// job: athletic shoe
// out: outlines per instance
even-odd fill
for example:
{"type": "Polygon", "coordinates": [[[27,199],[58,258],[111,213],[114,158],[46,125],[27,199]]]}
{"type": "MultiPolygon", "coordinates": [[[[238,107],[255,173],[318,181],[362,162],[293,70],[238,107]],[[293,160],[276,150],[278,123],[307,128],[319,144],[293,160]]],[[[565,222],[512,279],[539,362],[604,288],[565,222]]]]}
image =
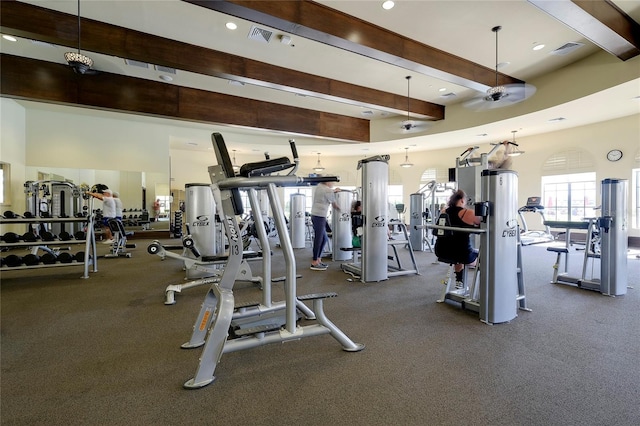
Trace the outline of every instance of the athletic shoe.
{"type": "Polygon", "coordinates": [[[102,244],[113,244],[114,242],[114,240],[113,239],[109,239],[104,241],[103,240],[102,244]]]}
{"type": "Polygon", "coordinates": [[[464,283],[460,281],[457,281],[455,287],[457,290],[465,288],[464,287],[464,283]]]}
{"type": "Polygon", "coordinates": [[[322,262],[320,262],[319,265],[325,268],[328,268],[328,264],[326,264],[322,262]]]}
{"type": "Polygon", "coordinates": [[[317,265],[313,265],[313,263],[310,267],[311,270],[322,271],[328,270],[327,269],[327,265],[324,265],[320,263],[317,265]]]}

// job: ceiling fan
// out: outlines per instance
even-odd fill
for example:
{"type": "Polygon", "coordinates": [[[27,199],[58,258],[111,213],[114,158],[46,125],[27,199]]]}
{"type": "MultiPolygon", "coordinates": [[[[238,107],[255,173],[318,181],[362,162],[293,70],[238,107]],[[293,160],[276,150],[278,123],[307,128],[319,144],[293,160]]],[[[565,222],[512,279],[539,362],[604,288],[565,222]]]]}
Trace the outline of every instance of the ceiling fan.
{"type": "Polygon", "coordinates": [[[535,94],[536,90],[535,86],[526,83],[501,85],[498,84],[498,32],[503,28],[500,26],[495,26],[490,30],[495,33],[496,41],[495,85],[487,90],[486,94],[474,98],[464,103],[465,107],[479,111],[504,107],[520,102],[527,99],[535,94]]]}
{"type": "Polygon", "coordinates": [[[92,68],[93,64],[93,60],[87,56],[83,55],[81,52],[81,25],[80,4],[80,0],[78,0],[78,48],[77,52],[66,52],[64,55],[65,59],[70,67],[72,68],[75,73],[86,75],[95,74],[99,72],[92,68]]]}
{"type": "Polygon", "coordinates": [[[407,84],[407,116],[406,120],[403,120],[398,127],[394,127],[395,132],[404,134],[409,133],[415,133],[426,130],[430,123],[428,121],[418,120],[412,120],[410,117],[410,84],[411,76],[406,76],[407,84]]]}

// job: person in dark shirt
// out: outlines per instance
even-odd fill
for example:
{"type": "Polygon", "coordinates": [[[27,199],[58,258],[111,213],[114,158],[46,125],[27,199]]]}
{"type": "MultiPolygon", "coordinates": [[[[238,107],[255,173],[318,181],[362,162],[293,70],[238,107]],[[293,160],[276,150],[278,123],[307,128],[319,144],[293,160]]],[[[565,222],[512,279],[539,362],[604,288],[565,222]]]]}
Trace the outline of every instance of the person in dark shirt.
{"type": "MultiPolygon", "coordinates": [[[[440,258],[444,258],[452,260],[456,262],[454,266],[456,277],[456,281],[462,282],[462,273],[464,266],[474,264],[478,256],[478,251],[473,248],[470,239],[470,233],[453,231],[451,235],[438,237],[436,241],[435,250],[435,254],[440,258]]],[[[448,202],[447,207],[444,212],[449,216],[449,226],[463,228],[473,228],[479,226],[481,218],[475,215],[474,210],[466,208],[466,201],[467,197],[465,192],[459,189],[453,193],[448,202]]]]}

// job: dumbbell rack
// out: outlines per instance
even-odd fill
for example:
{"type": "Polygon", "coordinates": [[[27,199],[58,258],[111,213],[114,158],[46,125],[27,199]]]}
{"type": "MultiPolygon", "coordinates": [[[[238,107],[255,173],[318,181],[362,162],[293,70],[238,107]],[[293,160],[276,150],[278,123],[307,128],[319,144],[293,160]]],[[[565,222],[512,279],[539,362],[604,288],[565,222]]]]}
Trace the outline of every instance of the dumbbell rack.
{"type": "Polygon", "coordinates": [[[42,223],[50,224],[55,223],[85,223],[87,230],[83,239],[45,241],[40,240],[33,242],[22,241],[14,243],[0,242],[0,247],[15,248],[24,247],[24,248],[41,246],[46,247],[54,247],[84,244],[84,260],[81,262],[74,260],[68,263],[63,263],[57,262],[52,264],[23,265],[14,267],[2,266],[2,273],[19,270],[30,269],[52,268],[84,265],[84,273],[81,278],[89,278],[89,265],[93,265],[92,272],[97,272],[97,254],[94,228],[93,224],[94,220],[94,214],[87,217],[71,218],[14,218],[10,219],[0,218],[0,229],[2,225],[15,224],[25,224],[38,225],[42,223]]]}

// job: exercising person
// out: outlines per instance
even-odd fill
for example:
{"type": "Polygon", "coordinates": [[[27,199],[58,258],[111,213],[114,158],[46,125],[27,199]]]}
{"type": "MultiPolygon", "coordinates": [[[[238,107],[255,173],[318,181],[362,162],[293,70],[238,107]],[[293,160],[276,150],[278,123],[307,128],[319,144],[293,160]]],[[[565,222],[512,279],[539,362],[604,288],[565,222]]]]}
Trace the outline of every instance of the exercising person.
{"type": "Polygon", "coordinates": [[[330,205],[336,210],[340,210],[335,198],[335,191],[333,187],[334,182],[322,182],[317,185],[313,194],[313,201],[310,214],[314,232],[313,251],[310,269],[322,271],[327,269],[329,266],[321,262],[321,257],[324,246],[328,242],[327,225],[327,216],[330,205]]]}
{"type": "Polygon", "coordinates": [[[113,192],[113,197],[115,204],[115,218],[119,220],[120,221],[122,221],[123,215],[123,204],[120,198],[119,197],[119,193],[116,191],[113,192]]]}
{"type": "Polygon", "coordinates": [[[102,212],[103,216],[102,223],[102,228],[105,235],[105,241],[103,241],[103,244],[111,244],[114,242],[112,234],[108,224],[109,219],[116,218],[116,204],[114,199],[112,190],[108,189],[104,189],[102,193],[95,192],[88,192],[88,194],[95,198],[100,199],[103,204],[102,212]]]}
{"type": "MultiPolygon", "coordinates": [[[[474,264],[478,256],[478,250],[473,248],[470,239],[470,233],[453,231],[451,236],[437,238],[435,246],[435,254],[440,258],[450,259],[455,261],[454,269],[457,282],[463,283],[463,276],[462,272],[465,265],[470,265],[474,264]]],[[[471,228],[479,226],[481,221],[481,217],[475,215],[474,210],[466,208],[466,194],[463,190],[459,189],[452,194],[448,201],[447,207],[444,212],[449,216],[450,227],[471,228]]]]}

